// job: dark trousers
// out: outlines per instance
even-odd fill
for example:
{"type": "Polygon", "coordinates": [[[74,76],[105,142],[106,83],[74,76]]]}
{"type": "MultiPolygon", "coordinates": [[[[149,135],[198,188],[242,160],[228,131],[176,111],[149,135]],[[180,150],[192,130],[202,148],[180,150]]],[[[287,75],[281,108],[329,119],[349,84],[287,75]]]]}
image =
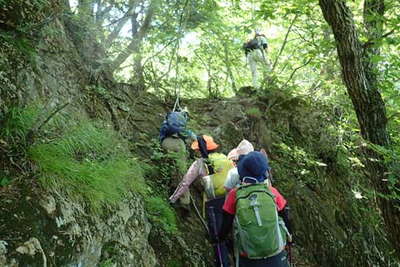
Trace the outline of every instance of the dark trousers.
{"type": "MultiPolygon", "coordinates": [[[[220,197],[222,198],[217,198],[206,202],[206,212],[207,220],[209,231],[209,233],[212,237],[212,239],[217,240],[217,236],[221,229],[223,214],[222,208],[225,201],[225,197],[220,197]]],[[[221,265],[224,267],[230,267],[229,258],[229,253],[228,248],[226,242],[221,242],[213,245],[215,254],[215,266],[221,267],[221,265]]]]}
{"type": "Polygon", "coordinates": [[[285,250],[282,251],[282,252],[272,257],[271,257],[264,259],[252,260],[244,257],[240,257],[239,260],[239,267],[289,267],[287,256],[287,254],[285,250]]]}

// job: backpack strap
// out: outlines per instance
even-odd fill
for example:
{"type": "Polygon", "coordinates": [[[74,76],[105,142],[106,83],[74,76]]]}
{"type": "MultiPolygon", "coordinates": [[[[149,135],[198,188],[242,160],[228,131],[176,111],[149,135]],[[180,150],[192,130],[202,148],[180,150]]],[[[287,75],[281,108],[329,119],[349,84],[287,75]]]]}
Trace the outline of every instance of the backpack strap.
{"type": "Polygon", "coordinates": [[[198,136],[197,139],[200,153],[201,153],[202,158],[207,159],[208,159],[208,154],[206,141],[204,140],[203,136],[198,136]]]}
{"type": "Polygon", "coordinates": [[[208,175],[211,175],[215,173],[215,172],[211,163],[209,160],[207,146],[206,142],[202,136],[201,135],[196,137],[199,145],[199,150],[208,170],[208,175]]]}
{"type": "Polygon", "coordinates": [[[214,168],[210,160],[208,159],[210,158],[208,158],[204,160],[204,162],[206,166],[208,171],[208,175],[213,175],[215,172],[214,168]]]}

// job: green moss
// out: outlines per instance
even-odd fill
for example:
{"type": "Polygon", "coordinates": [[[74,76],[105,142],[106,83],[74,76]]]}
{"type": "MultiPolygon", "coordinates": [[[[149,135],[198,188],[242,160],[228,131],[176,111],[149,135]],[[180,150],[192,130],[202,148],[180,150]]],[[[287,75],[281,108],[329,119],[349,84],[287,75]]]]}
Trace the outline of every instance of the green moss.
{"type": "Polygon", "coordinates": [[[167,264],[167,267],[180,267],[184,266],[180,261],[175,259],[171,259],[167,264]]]}
{"type": "Polygon", "coordinates": [[[263,114],[262,113],[257,107],[252,107],[246,110],[246,114],[250,117],[257,118],[261,118],[263,114]]]}
{"type": "Polygon", "coordinates": [[[99,263],[99,266],[102,267],[110,267],[114,266],[113,260],[112,259],[108,259],[104,261],[99,263]]]}
{"type": "Polygon", "coordinates": [[[153,224],[159,228],[163,229],[166,233],[173,234],[177,233],[177,228],[175,212],[168,204],[165,200],[157,196],[153,196],[145,199],[146,207],[149,217],[153,224]]]}
{"type": "Polygon", "coordinates": [[[0,175],[0,187],[3,187],[9,185],[11,181],[11,179],[7,177],[1,177],[0,175]]]}

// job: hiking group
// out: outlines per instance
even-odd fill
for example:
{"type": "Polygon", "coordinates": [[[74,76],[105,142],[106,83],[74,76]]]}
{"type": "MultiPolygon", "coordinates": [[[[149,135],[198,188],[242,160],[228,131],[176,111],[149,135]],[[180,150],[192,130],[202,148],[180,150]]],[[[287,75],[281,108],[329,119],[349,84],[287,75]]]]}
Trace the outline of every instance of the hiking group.
{"type": "Polygon", "coordinates": [[[191,139],[191,149],[195,151],[198,157],[191,165],[168,200],[173,204],[179,200],[186,205],[190,204],[190,192],[189,188],[194,181],[200,179],[203,187],[203,216],[199,212],[193,201],[192,202],[199,216],[206,218],[209,239],[213,246],[215,257],[215,266],[234,266],[244,266],[248,267],[257,266],[281,267],[289,266],[290,250],[290,245],[292,241],[291,228],[289,221],[287,201],[271,183],[272,179],[271,170],[265,150],[255,151],[253,145],[244,138],[236,148],[231,150],[227,156],[217,151],[220,145],[216,143],[212,137],[207,135],[196,135],[185,128],[188,117],[188,111],[178,112],[174,111],[167,114],[160,131],[160,140],[162,147],[168,151],[176,152],[180,149],[185,149],[185,140],[191,139]]]}

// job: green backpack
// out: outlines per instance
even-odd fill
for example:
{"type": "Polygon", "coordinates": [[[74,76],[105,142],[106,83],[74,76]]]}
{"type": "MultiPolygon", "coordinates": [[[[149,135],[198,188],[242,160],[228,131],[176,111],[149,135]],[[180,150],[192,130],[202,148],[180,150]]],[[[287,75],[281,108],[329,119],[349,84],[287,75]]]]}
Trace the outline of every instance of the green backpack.
{"type": "Polygon", "coordinates": [[[235,226],[235,243],[239,253],[251,259],[258,259],[267,258],[278,254],[283,250],[286,243],[286,236],[287,230],[282,219],[278,217],[276,205],[274,200],[275,196],[270,191],[265,184],[242,185],[237,189],[236,198],[236,214],[234,226],[235,226]]]}

